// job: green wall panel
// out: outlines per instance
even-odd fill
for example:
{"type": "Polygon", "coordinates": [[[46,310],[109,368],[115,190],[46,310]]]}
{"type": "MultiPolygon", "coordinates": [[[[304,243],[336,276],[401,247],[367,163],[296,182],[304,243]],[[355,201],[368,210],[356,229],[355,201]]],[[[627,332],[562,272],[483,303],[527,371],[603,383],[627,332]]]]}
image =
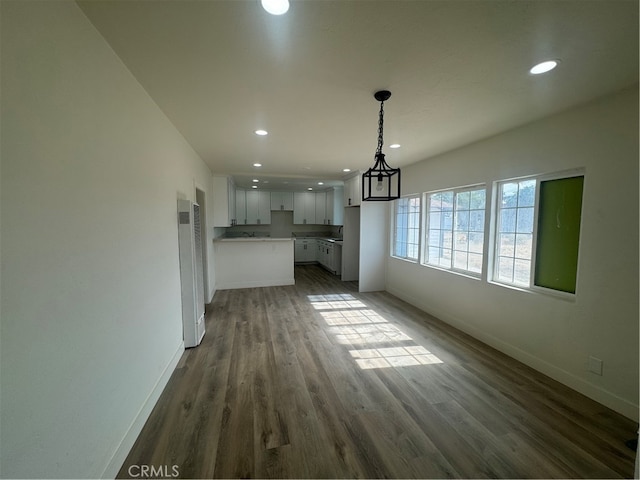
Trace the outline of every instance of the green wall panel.
{"type": "Polygon", "coordinates": [[[566,178],[540,182],[538,221],[538,230],[536,252],[535,285],[565,292],[575,293],[576,284],[583,189],[584,176],[566,178]]]}

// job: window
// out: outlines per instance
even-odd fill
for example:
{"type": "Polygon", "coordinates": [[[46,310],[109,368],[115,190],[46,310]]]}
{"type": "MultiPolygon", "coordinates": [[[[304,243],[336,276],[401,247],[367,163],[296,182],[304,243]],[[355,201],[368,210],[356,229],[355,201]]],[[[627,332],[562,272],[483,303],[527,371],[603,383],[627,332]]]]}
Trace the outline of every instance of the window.
{"type": "Polygon", "coordinates": [[[420,208],[420,198],[416,196],[401,198],[395,201],[395,219],[393,249],[393,256],[413,261],[417,261],[419,252],[420,225],[420,219],[421,215],[420,208]]]}
{"type": "Polygon", "coordinates": [[[525,288],[540,287],[574,294],[576,285],[583,184],[584,175],[571,176],[539,177],[513,181],[506,181],[498,184],[498,193],[496,241],[496,250],[494,266],[494,281],[525,288]]]}
{"type": "Polygon", "coordinates": [[[532,254],[534,211],[536,180],[528,180],[500,183],[499,192],[497,243],[495,280],[505,283],[529,287],[530,278],[532,254]]]}
{"type": "Polygon", "coordinates": [[[438,267],[468,273],[478,276],[482,273],[486,193],[486,188],[472,187],[474,188],[463,188],[427,194],[428,207],[427,218],[427,238],[425,252],[425,264],[438,267]]]}

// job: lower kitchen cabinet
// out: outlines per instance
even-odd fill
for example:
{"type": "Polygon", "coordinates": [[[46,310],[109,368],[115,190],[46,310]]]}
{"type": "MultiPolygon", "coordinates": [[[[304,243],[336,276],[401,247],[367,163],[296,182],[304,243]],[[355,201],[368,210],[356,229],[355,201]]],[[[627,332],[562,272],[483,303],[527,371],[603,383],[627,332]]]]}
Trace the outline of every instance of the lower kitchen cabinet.
{"type": "Polygon", "coordinates": [[[337,275],[341,274],[341,268],[342,250],[340,245],[330,241],[322,240],[317,240],[317,260],[319,264],[331,272],[337,275]]]}
{"type": "Polygon", "coordinates": [[[341,275],[342,253],[342,245],[329,241],[321,239],[303,238],[295,239],[294,258],[296,263],[311,263],[316,262],[331,272],[337,275],[341,275]]]}
{"type": "Polygon", "coordinates": [[[306,263],[313,262],[317,261],[317,255],[316,251],[317,247],[317,241],[314,239],[295,239],[294,259],[295,263],[306,263]]]}

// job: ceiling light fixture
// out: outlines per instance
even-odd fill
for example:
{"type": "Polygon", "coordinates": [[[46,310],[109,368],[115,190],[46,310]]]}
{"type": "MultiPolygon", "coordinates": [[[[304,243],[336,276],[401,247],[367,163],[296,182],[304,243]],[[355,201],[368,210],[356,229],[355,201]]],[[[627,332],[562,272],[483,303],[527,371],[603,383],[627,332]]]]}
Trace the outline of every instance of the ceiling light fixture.
{"type": "Polygon", "coordinates": [[[348,173],[346,172],[351,172],[351,169],[347,168],[345,168],[344,167],[343,172],[348,173]]]}
{"type": "Polygon", "coordinates": [[[253,179],[252,181],[253,183],[257,183],[260,181],[257,179],[253,179]]]}
{"type": "Polygon", "coordinates": [[[254,163],[253,166],[256,167],[262,167],[262,164],[260,163],[254,163]]]}
{"type": "Polygon", "coordinates": [[[380,106],[378,128],[378,142],[375,157],[375,162],[373,167],[368,169],[362,176],[362,197],[363,201],[388,201],[396,199],[400,197],[400,169],[390,167],[385,160],[385,156],[382,152],[383,140],[383,134],[384,112],[383,106],[385,101],[389,99],[391,95],[390,91],[383,90],[375,93],[374,98],[380,102],[380,106]]]}
{"type": "Polygon", "coordinates": [[[389,148],[396,149],[401,147],[401,145],[396,143],[394,144],[389,145],[389,148]]]}
{"type": "Polygon", "coordinates": [[[529,71],[530,74],[536,75],[548,72],[554,69],[558,65],[558,61],[554,60],[548,60],[550,61],[545,61],[538,64],[532,67],[529,71]]]}
{"type": "Polygon", "coordinates": [[[269,13],[273,15],[281,15],[287,12],[289,8],[289,0],[261,0],[262,7],[269,13]]]}
{"type": "Polygon", "coordinates": [[[256,134],[260,136],[264,136],[268,135],[268,132],[266,130],[258,129],[260,130],[256,130],[255,133],[256,134]]]}

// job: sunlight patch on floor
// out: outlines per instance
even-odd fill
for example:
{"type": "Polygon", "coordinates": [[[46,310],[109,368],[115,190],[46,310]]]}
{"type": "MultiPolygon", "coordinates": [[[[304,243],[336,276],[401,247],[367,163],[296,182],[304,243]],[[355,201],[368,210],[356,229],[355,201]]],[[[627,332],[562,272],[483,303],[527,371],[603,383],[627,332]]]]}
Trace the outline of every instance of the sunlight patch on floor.
{"type": "Polygon", "coordinates": [[[398,347],[358,350],[352,350],[349,352],[362,369],[385,368],[435,364],[439,364],[443,363],[439,358],[421,346],[410,346],[406,347],[398,347]]]}
{"type": "Polygon", "coordinates": [[[355,347],[360,345],[371,347],[382,344],[397,344],[397,347],[355,349],[348,351],[361,369],[390,368],[439,364],[443,363],[438,357],[422,346],[416,345],[414,340],[405,333],[363,302],[350,294],[332,294],[330,295],[309,295],[308,299],[329,326],[328,331],[335,336],[338,343],[355,347]],[[414,345],[406,345],[412,341],[414,345]]]}
{"type": "Polygon", "coordinates": [[[332,326],[341,325],[371,324],[380,323],[386,323],[387,321],[373,310],[367,309],[365,310],[347,310],[325,311],[321,312],[322,316],[328,324],[332,326]]]}
{"type": "Polygon", "coordinates": [[[383,343],[407,341],[413,340],[398,328],[388,323],[381,324],[365,325],[355,325],[330,327],[329,331],[335,335],[339,343],[344,344],[360,344],[369,345],[379,343],[383,343]]]}

